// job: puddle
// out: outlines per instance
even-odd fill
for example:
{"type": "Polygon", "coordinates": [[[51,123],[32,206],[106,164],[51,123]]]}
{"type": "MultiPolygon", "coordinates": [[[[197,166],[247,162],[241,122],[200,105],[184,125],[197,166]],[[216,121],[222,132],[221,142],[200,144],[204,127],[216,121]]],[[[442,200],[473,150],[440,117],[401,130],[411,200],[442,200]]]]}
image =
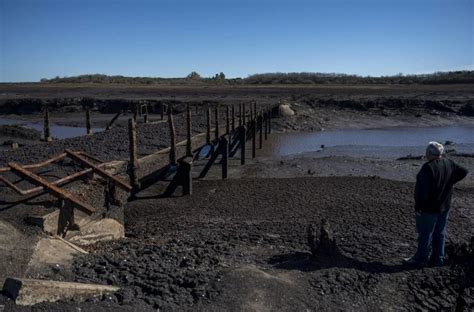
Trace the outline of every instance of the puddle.
{"type": "MultiPolygon", "coordinates": [[[[58,139],[62,139],[76,137],[86,135],[86,127],[77,127],[57,125],[51,122],[50,127],[51,137],[58,139]]],[[[39,121],[35,122],[21,120],[0,118],[0,125],[19,125],[23,126],[27,128],[38,130],[43,135],[43,123],[39,121]]],[[[92,128],[92,133],[100,132],[104,130],[104,128],[92,128]]]]}
{"type": "Polygon", "coordinates": [[[444,144],[447,140],[457,143],[449,148],[454,148],[459,152],[474,152],[474,127],[456,126],[450,126],[448,127],[414,128],[376,129],[364,130],[346,130],[300,133],[289,133],[271,134],[271,140],[265,145],[266,153],[275,156],[284,156],[319,151],[322,156],[337,155],[372,156],[377,157],[384,156],[393,157],[395,156],[400,157],[409,154],[415,154],[420,155],[424,153],[424,148],[429,141],[438,141],[444,144]],[[320,147],[324,144],[324,148],[320,147]]]}

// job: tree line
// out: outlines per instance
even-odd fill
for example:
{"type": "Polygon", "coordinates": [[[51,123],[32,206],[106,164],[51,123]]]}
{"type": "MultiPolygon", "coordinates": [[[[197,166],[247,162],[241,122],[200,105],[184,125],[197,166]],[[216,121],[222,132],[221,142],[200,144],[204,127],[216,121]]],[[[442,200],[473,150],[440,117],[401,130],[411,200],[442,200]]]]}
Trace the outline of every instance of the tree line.
{"type": "Polygon", "coordinates": [[[284,73],[264,73],[251,75],[245,78],[236,78],[228,79],[223,72],[218,73],[210,77],[203,77],[198,73],[194,71],[182,78],[139,77],[129,77],[117,75],[113,76],[98,74],[73,76],[73,77],[57,77],[50,79],[41,79],[41,83],[100,83],[123,84],[143,84],[147,85],[158,84],[216,84],[233,85],[240,84],[261,85],[284,84],[447,84],[474,83],[474,71],[461,71],[437,72],[430,74],[407,75],[401,74],[389,76],[377,76],[379,77],[352,75],[335,73],[318,73],[306,72],[284,73]]]}

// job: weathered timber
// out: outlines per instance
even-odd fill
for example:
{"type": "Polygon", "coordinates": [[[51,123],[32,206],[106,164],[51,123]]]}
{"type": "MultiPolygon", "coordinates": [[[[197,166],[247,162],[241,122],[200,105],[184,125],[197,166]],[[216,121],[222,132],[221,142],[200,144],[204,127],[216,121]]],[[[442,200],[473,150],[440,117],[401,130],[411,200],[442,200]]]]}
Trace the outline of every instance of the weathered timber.
{"type": "Polygon", "coordinates": [[[43,178],[23,168],[15,163],[10,163],[8,164],[12,171],[34,184],[41,186],[47,191],[57,197],[66,200],[71,201],[76,208],[84,212],[89,215],[93,214],[97,210],[90,205],[79,200],[71,194],[54,185],[43,178]]]}
{"type": "Polygon", "coordinates": [[[58,221],[57,232],[56,234],[60,236],[64,237],[69,229],[73,229],[75,224],[74,213],[74,208],[71,202],[66,200],[61,200],[60,206],[59,209],[60,209],[58,221]]]}
{"type": "Polygon", "coordinates": [[[103,169],[96,165],[91,162],[77,153],[72,151],[68,149],[64,150],[70,158],[92,169],[94,173],[98,174],[98,175],[107,180],[111,181],[117,185],[119,187],[128,192],[132,192],[132,187],[118,178],[108,173],[103,169]]]}
{"type": "Polygon", "coordinates": [[[50,125],[49,127],[50,121],[49,110],[47,106],[45,106],[44,109],[44,128],[43,126],[44,134],[44,141],[48,142],[52,141],[50,130],[50,125]]]}
{"type": "Polygon", "coordinates": [[[268,138],[268,112],[264,112],[264,137],[266,141],[268,138]]]}
{"type": "Polygon", "coordinates": [[[86,133],[87,135],[91,135],[92,133],[91,127],[91,123],[90,108],[86,108],[86,133]]]}
{"type": "Polygon", "coordinates": [[[138,174],[138,156],[137,145],[136,124],[133,119],[129,119],[129,147],[130,157],[128,165],[128,172],[130,180],[130,184],[134,192],[138,191],[139,187],[138,174]]]}
{"type": "Polygon", "coordinates": [[[256,128],[257,128],[255,119],[251,121],[251,127],[252,135],[251,133],[252,139],[252,158],[255,158],[256,156],[256,128]]]}
{"type": "Polygon", "coordinates": [[[240,102],[239,107],[239,127],[243,125],[242,120],[242,105],[240,102]]]}
{"type": "Polygon", "coordinates": [[[262,149],[263,147],[263,119],[261,114],[259,114],[257,120],[259,136],[259,149],[262,149]]]}
{"type": "Polygon", "coordinates": [[[226,134],[229,134],[230,132],[230,109],[228,105],[226,105],[226,134]]]}
{"type": "Polygon", "coordinates": [[[168,120],[170,135],[170,147],[169,160],[170,164],[175,165],[177,160],[176,153],[176,132],[174,124],[173,116],[172,111],[173,111],[171,106],[170,105],[168,112],[168,120]]]}
{"type": "Polygon", "coordinates": [[[242,115],[241,113],[242,119],[242,125],[246,126],[246,106],[244,102],[242,105],[242,115]]]}
{"type": "Polygon", "coordinates": [[[192,138],[191,134],[192,130],[191,113],[190,104],[187,104],[186,115],[187,132],[186,149],[186,156],[192,156],[192,138]]]}
{"type": "Polygon", "coordinates": [[[208,105],[206,112],[206,144],[210,144],[211,142],[211,113],[210,108],[208,105]]]}
{"type": "Polygon", "coordinates": [[[221,145],[222,163],[221,161],[222,167],[222,179],[227,179],[228,175],[228,170],[229,150],[229,144],[228,135],[225,135],[221,137],[221,145]]]}
{"type": "Polygon", "coordinates": [[[232,120],[231,125],[231,129],[233,133],[235,130],[235,105],[233,104],[231,108],[231,118],[232,120]]]}
{"type": "Polygon", "coordinates": [[[160,112],[161,120],[164,120],[164,104],[162,103],[160,103],[160,112]]]}
{"type": "Polygon", "coordinates": [[[106,131],[111,129],[116,120],[117,120],[122,113],[121,111],[117,113],[116,114],[111,120],[107,126],[106,129],[106,131]]]}
{"type": "Polygon", "coordinates": [[[246,135],[247,129],[245,125],[245,124],[241,126],[240,142],[241,158],[241,165],[244,165],[245,163],[246,151],[246,135]]]}
{"type": "Polygon", "coordinates": [[[268,133],[271,134],[271,124],[272,114],[272,110],[270,107],[268,118],[268,133]]]}
{"type": "Polygon", "coordinates": [[[219,138],[219,108],[216,104],[215,110],[214,108],[215,118],[215,126],[214,130],[215,134],[215,140],[217,141],[219,138]]]}
{"type": "Polygon", "coordinates": [[[193,163],[192,157],[186,157],[178,160],[178,167],[175,175],[168,186],[164,193],[165,196],[172,196],[178,186],[182,185],[182,195],[192,195],[192,161],[193,163]]]}

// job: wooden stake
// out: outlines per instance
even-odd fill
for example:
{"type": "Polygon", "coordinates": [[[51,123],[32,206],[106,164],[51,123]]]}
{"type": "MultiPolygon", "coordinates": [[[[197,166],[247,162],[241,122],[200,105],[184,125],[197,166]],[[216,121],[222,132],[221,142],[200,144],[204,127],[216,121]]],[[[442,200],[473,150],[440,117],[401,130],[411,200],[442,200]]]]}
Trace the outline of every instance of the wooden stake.
{"type": "Polygon", "coordinates": [[[170,132],[170,151],[169,156],[170,164],[172,165],[176,165],[177,158],[176,157],[176,132],[173,119],[172,111],[172,107],[171,104],[168,108],[168,121],[170,132]]]}
{"type": "Polygon", "coordinates": [[[139,190],[138,171],[138,158],[137,143],[136,124],[133,118],[129,120],[128,126],[129,128],[129,146],[130,158],[128,166],[128,172],[130,180],[130,184],[132,187],[132,192],[135,193],[139,190]]]}
{"type": "Polygon", "coordinates": [[[268,112],[265,112],[264,115],[264,132],[265,130],[264,137],[266,141],[268,138],[268,112]]]}
{"type": "Polygon", "coordinates": [[[257,127],[255,119],[254,118],[251,122],[252,140],[252,158],[255,158],[256,156],[256,129],[257,127]]]}
{"type": "Polygon", "coordinates": [[[247,130],[245,125],[243,125],[239,128],[241,129],[240,140],[241,159],[241,165],[244,165],[245,163],[246,142],[247,130]]]}
{"type": "Polygon", "coordinates": [[[182,191],[183,195],[192,195],[192,158],[185,158],[180,160],[179,161],[179,168],[181,171],[182,177],[181,175],[182,181],[181,180],[182,185],[182,191]]]}
{"type": "Polygon", "coordinates": [[[268,133],[271,134],[271,123],[272,115],[272,111],[271,107],[269,111],[268,122],[268,133]]]}
{"type": "Polygon", "coordinates": [[[239,103],[239,127],[243,125],[242,122],[242,105],[243,104],[239,103]]]}
{"type": "Polygon", "coordinates": [[[164,118],[164,104],[162,103],[160,103],[160,110],[161,120],[165,119],[164,118]]]}
{"type": "Polygon", "coordinates": [[[263,119],[261,114],[260,113],[257,120],[259,135],[259,149],[262,149],[263,147],[263,119]]]}
{"type": "Polygon", "coordinates": [[[221,138],[221,139],[222,157],[222,179],[226,179],[228,175],[228,168],[229,148],[229,144],[228,135],[226,135],[221,138]]]}
{"type": "Polygon", "coordinates": [[[233,103],[231,110],[231,114],[232,118],[231,116],[232,120],[231,127],[232,132],[236,131],[235,130],[235,106],[233,103]]]}
{"type": "Polygon", "coordinates": [[[211,111],[210,106],[207,106],[206,115],[206,127],[207,125],[206,132],[206,144],[210,144],[211,142],[211,138],[210,140],[211,134],[211,111]]]}
{"type": "Polygon", "coordinates": [[[91,135],[92,134],[91,127],[90,110],[90,108],[86,108],[86,133],[87,135],[91,135]]]}
{"type": "Polygon", "coordinates": [[[186,151],[186,155],[188,156],[192,156],[192,139],[191,135],[192,129],[191,130],[192,125],[191,120],[191,113],[190,104],[187,104],[186,116],[187,126],[187,132],[186,151]]]}
{"type": "Polygon", "coordinates": [[[246,106],[244,102],[242,105],[243,114],[242,117],[242,125],[246,125],[246,106]]]}
{"type": "Polygon", "coordinates": [[[51,142],[52,140],[50,132],[49,122],[50,117],[49,116],[49,110],[47,106],[45,106],[44,109],[44,140],[47,142],[51,142]]]}
{"type": "Polygon", "coordinates": [[[230,109],[228,105],[226,105],[226,134],[229,134],[230,132],[230,109]]]}
{"type": "Polygon", "coordinates": [[[219,138],[219,112],[217,104],[214,111],[215,113],[215,140],[217,141],[219,138]]]}

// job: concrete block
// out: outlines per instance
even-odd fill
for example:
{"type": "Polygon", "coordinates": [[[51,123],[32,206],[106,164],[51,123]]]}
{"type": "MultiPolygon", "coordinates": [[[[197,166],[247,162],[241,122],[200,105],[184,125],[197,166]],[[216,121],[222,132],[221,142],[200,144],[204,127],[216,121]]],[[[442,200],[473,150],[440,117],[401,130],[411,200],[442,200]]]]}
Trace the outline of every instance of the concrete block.
{"type": "Polygon", "coordinates": [[[74,299],[80,301],[93,297],[101,296],[104,294],[116,292],[120,289],[119,287],[103,285],[54,281],[46,280],[26,279],[20,278],[7,278],[3,286],[3,291],[15,301],[17,305],[24,305],[22,306],[32,305],[43,302],[54,302],[60,300],[74,299]]]}
{"type": "Polygon", "coordinates": [[[89,245],[94,244],[100,241],[106,241],[119,239],[124,237],[124,226],[116,220],[108,218],[90,222],[82,228],[78,233],[74,232],[68,233],[65,238],[70,242],[74,244],[81,245],[89,245]]]}

